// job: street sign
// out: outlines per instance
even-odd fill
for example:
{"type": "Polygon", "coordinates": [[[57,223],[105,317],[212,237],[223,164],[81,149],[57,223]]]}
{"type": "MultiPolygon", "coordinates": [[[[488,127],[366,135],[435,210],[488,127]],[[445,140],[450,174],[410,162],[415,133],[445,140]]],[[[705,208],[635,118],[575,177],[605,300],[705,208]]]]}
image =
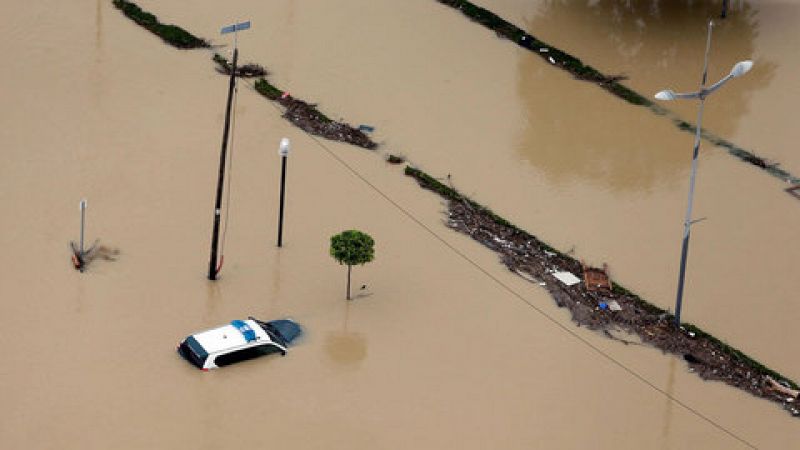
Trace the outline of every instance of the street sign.
{"type": "Polygon", "coordinates": [[[233,32],[241,31],[249,29],[251,26],[251,21],[242,22],[224,27],[221,30],[221,34],[225,34],[233,32]]]}

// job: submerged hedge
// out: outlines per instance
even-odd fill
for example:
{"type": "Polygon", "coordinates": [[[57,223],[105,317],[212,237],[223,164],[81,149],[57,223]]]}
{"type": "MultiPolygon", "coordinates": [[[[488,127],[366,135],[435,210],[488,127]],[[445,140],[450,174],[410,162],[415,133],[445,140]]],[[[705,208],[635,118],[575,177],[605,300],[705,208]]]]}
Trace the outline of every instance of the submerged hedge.
{"type": "Polygon", "coordinates": [[[175,25],[160,23],[156,16],[143,10],[137,4],[124,0],[113,0],[114,6],[123,12],[123,14],[141,26],[147,29],[169,44],[180,49],[207,48],[211,46],[206,40],[197,37],[182,28],[175,25]]]}

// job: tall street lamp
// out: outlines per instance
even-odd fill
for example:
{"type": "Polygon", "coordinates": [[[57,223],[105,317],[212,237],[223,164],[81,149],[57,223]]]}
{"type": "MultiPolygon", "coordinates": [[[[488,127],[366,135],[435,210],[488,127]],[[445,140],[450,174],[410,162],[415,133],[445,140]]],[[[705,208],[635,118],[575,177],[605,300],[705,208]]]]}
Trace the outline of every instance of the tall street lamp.
{"type": "Polygon", "coordinates": [[[277,246],[282,247],[283,218],[284,214],[285,181],[287,159],[290,149],[290,142],[288,138],[282,138],[280,142],[278,154],[281,156],[282,162],[280,189],[280,195],[279,218],[278,231],[277,246]]]}
{"type": "Polygon", "coordinates": [[[684,227],[675,312],[675,326],[680,326],[680,318],[685,276],[691,225],[693,224],[692,217],[693,198],[697,168],[699,148],[701,135],[702,119],[705,98],[717,90],[730,79],[743,75],[749,71],[753,65],[752,61],[747,60],[736,63],[728,75],[706,89],[708,57],[710,47],[713,22],[709,21],[704,63],[702,78],[699,91],[688,93],[677,93],[671,90],[663,90],[654,95],[657,100],[691,99],[696,99],[700,100],[693,151],[687,209],[684,223],[684,227]]]}

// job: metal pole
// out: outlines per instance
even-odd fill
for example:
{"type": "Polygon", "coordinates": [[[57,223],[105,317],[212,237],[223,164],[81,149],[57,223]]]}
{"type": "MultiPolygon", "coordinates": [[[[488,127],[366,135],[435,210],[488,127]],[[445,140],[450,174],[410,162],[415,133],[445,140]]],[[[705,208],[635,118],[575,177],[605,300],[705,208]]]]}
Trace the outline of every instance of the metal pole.
{"type": "Polygon", "coordinates": [[[85,218],[85,212],[87,204],[86,200],[84,199],[80,201],[81,222],[80,231],[80,243],[79,247],[80,257],[83,258],[84,252],[84,240],[85,218]]]}
{"type": "Polygon", "coordinates": [[[700,89],[700,100],[693,151],[686,215],[685,217],[677,292],[676,298],[675,317],[675,325],[679,327],[681,322],[680,319],[687,261],[692,220],[693,198],[694,193],[700,143],[705,95],[704,91],[707,78],[708,57],[709,53],[713,23],[709,21],[703,72],[700,89]]]}
{"type": "Polygon", "coordinates": [[[211,255],[209,265],[208,279],[212,281],[216,279],[217,271],[217,252],[219,237],[220,220],[226,158],[232,106],[232,99],[235,86],[235,79],[238,49],[234,48],[226,109],[225,122],[222,140],[216,197],[215,206],[211,248],[211,255]]]}
{"type": "Polygon", "coordinates": [[[283,226],[285,190],[285,181],[287,160],[287,156],[283,155],[282,158],[282,168],[281,173],[280,194],[279,218],[278,231],[278,235],[277,246],[282,248],[282,236],[283,226]]]}

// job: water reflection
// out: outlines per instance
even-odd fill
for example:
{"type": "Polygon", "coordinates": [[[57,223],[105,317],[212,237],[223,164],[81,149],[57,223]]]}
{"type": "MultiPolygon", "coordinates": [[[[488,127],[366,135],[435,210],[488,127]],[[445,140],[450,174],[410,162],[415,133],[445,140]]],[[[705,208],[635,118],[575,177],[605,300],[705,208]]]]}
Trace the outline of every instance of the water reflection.
{"type": "Polygon", "coordinates": [[[217,316],[219,304],[222,302],[222,297],[220,285],[217,282],[209,281],[206,284],[207,292],[205,303],[203,310],[202,323],[207,324],[211,323],[217,316]]]}
{"type": "MultiPolygon", "coordinates": [[[[549,177],[561,182],[577,178],[595,182],[614,189],[637,189],[648,188],[686,166],[690,156],[672,143],[685,136],[674,127],[660,127],[650,111],[635,107],[609,109],[608,104],[595,100],[581,88],[573,92],[562,83],[559,89],[550,89],[539,75],[544,69],[539,58],[521,57],[519,61],[519,89],[528,119],[528,128],[517,145],[522,157],[542,170],[549,177]]],[[[721,2],[606,0],[581,1],[573,0],[544,0],[534,15],[524,25],[530,33],[573,54],[607,74],[628,76],[625,84],[646,95],[667,88],[683,91],[697,90],[702,69],[707,19],[719,15],[721,2]]],[[[726,74],[736,61],[753,57],[759,22],[756,8],[744,2],[724,20],[716,20],[710,58],[709,79],[715,81],[726,74]]],[[[721,137],[731,136],[736,130],[740,119],[747,111],[750,93],[765,86],[772,80],[776,67],[774,63],[758,59],[749,76],[738,79],[710,101],[707,109],[706,128],[721,137]]],[[[673,102],[667,105],[687,121],[695,122],[696,102],[673,102]]]]}
{"type": "Polygon", "coordinates": [[[95,21],[96,30],[95,37],[95,47],[98,52],[102,46],[102,30],[103,22],[102,11],[101,0],[96,0],[95,21]]]}
{"type": "Polygon", "coordinates": [[[280,310],[280,301],[282,297],[281,288],[281,281],[283,278],[283,264],[281,264],[281,256],[282,252],[277,249],[274,253],[274,258],[272,264],[272,288],[270,294],[267,299],[267,317],[271,317],[278,314],[280,310]]]}
{"type": "Polygon", "coordinates": [[[667,449],[672,448],[672,445],[670,437],[672,433],[672,428],[674,401],[673,402],[675,387],[675,375],[677,358],[670,356],[669,360],[668,377],[666,385],[665,408],[664,421],[660,440],[662,444],[662,448],[667,449]]]}
{"type": "Polygon", "coordinates": [[[103,25],[103,6],[101,0],[96,0],[95,17],[94,56],[91,61],[87,61],[90,81],[94,105],[97,111],[103,111],[104,101],[106,96],[105,89],[107,75],[104,70],[105,55],[103,25]]]}
{"type": "Polygon", "coordinates": [[[85,309],[85,299],[86,297],[83,279],[81,279],[76,285],[75,299],[74,312],[80,315],[85,309]]]}
{"type": "Polygon", "coordinates": [[[345,305],[344,320],[342,331],[332,332],[328,334],[325,345],[325,350],[332,361],[343,366],[353,366],[360,362],[366,357],[367,351],[367,342],[365,336],[360,333],[348,331],[348,322],[351,301],[347,301],[345,305]]]}

